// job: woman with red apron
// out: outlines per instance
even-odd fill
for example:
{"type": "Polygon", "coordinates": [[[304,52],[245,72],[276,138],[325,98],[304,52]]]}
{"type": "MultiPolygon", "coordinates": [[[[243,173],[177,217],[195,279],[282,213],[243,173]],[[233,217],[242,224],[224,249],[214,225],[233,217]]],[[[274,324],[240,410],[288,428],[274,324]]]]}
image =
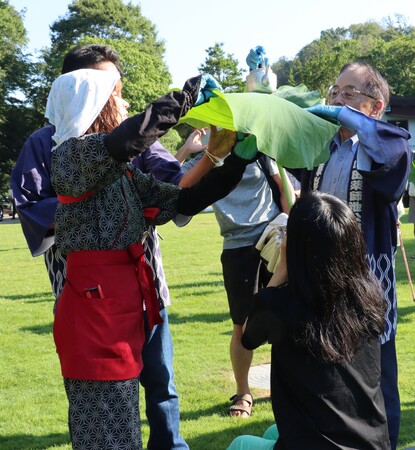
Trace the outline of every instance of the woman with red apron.
{"type": "MultiPolygon", "coordinates": [[[[188,80],[181,91],[171,92],[149,105],[144,112],[122,121],[127,115],[127,103],[121,99],[119,73],[82,69],[57,77],[48,98],[46,116],[55,127],[51,180],[59,199],[55,220],[56,245],[67,257],[67,281],[57,304],[54,328],[54,336],[69,404],[69,425],[72,444],[74,449],[142,449],[138,401],[138,377],[142,368],[141,351],[144,342],[143,307],[147,309],[150,326],[160,322],[151,271],[144,261],[142,244],[148,224],[164,224],[177,214],[194,215],[225,195],[239,183],[246,165],[253,161],[243,158],[245,139],[237,144],[222,166],[214,169],[193,187],[185,189],[159,182],[132,166],[129,161],[159,138],[193,106],[204,101],[211,95],[209,78],[199,76],[188,80]]],[[[225,131],[213,134],[209,145],[227,147],[230,152],[236,140],[236,133],[225,131]]]]}

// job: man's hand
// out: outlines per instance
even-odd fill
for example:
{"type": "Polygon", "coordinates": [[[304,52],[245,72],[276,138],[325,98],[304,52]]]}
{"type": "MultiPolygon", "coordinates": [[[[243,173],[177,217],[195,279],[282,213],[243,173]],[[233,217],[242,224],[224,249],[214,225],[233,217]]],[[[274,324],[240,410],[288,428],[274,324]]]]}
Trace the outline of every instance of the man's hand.
{"type": "Polygon", "coordinates": [[[178,161],[182,164],[188,157],[189,155],[203,151],[207,148],[207,144],[202,144],[202,136],[205,136],[207,133],[206,129],[196,129],[189,135],[185,142],[178,150],[175,156],[178,161]]]}
{"type": "Polygon", "coordinates": [[[337,118],[342,108],[341,106],[333,106],[317,104],[317,105],[312,106],[307,108],[305,108],[305,110],[325,119],[329,119],[337,120],[337,118]]]}

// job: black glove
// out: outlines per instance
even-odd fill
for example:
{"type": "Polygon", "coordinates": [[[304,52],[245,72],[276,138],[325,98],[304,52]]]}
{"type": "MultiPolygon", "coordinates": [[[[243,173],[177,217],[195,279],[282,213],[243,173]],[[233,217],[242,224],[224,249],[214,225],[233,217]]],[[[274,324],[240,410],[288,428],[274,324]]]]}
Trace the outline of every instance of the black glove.
{"type": "Polygon", "coordinates": [[[108,134],[104,137],[104,143],[107,148],[109,153],[115,160],[123,162],[128,160],[145,150],[168,131],[172,127],[176,125],[181,117],[186,114],[189,109],[193,107],[198,98],[201,88],[202,74],[187,80],[182,91],[173,91],[159,98],[146,107],[145,111],[132,117],[128,118],[108,134]]]}

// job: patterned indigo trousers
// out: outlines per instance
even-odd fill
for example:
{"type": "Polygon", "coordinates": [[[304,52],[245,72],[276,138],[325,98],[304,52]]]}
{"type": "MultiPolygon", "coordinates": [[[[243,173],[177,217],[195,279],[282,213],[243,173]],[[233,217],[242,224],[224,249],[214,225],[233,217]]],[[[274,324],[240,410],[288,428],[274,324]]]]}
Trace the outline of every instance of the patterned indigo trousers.
{"type": "Polygon", "coordinates": [[[89,381],[64,378],[64,383],[69,404],[68,423],[72,445],[74,450],[142,450],[141,432],[139,410],[138,378],[119,381],[89,381]]]}
{"type": "MultiPolygon", "coordinates": [[[[45,263],[48,273],[53,293],[56,299],[57,300],[63,289],[64,284],[66,279],[66,256],[62,254],[55,244],[54,244],[45,252],[44,257],[45,263]]],[[[56,307],[56,300],[55,304],[54,311],[56,307]]]]}

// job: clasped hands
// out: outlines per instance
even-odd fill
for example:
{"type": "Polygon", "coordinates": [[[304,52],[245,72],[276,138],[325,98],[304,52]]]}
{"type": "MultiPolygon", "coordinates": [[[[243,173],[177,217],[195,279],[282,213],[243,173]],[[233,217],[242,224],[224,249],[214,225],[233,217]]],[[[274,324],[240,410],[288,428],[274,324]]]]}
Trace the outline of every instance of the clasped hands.
{"type": "Polygon", "coordinates": [[[224,158],[232,151],[240,158],[248,160],[253,160],[256,156],[258,152],[256,140],[255,136],[249,134],[227,130],[222,130],[218,131],[216,127],[212,125],[208,147],[210,153],[220,158],[224,158]]]}
{"type": "Polygon", "coordinates": [[[193,131],[189,136],[180,151],[182,158],[178,160],[185,159],[188,155],[205,150],[210,159],[216,164],[223,160],[232,151],[240,158],[248,160],[252,160],[256,158],[258,150],[255,136],[248,134],[222,129],[218,130],[218,127],[212,125],[210,129],[198,129],[193,131]],[[209,141],[207,145],[202,143],[202,137],[209,135],[209,141]]]}

